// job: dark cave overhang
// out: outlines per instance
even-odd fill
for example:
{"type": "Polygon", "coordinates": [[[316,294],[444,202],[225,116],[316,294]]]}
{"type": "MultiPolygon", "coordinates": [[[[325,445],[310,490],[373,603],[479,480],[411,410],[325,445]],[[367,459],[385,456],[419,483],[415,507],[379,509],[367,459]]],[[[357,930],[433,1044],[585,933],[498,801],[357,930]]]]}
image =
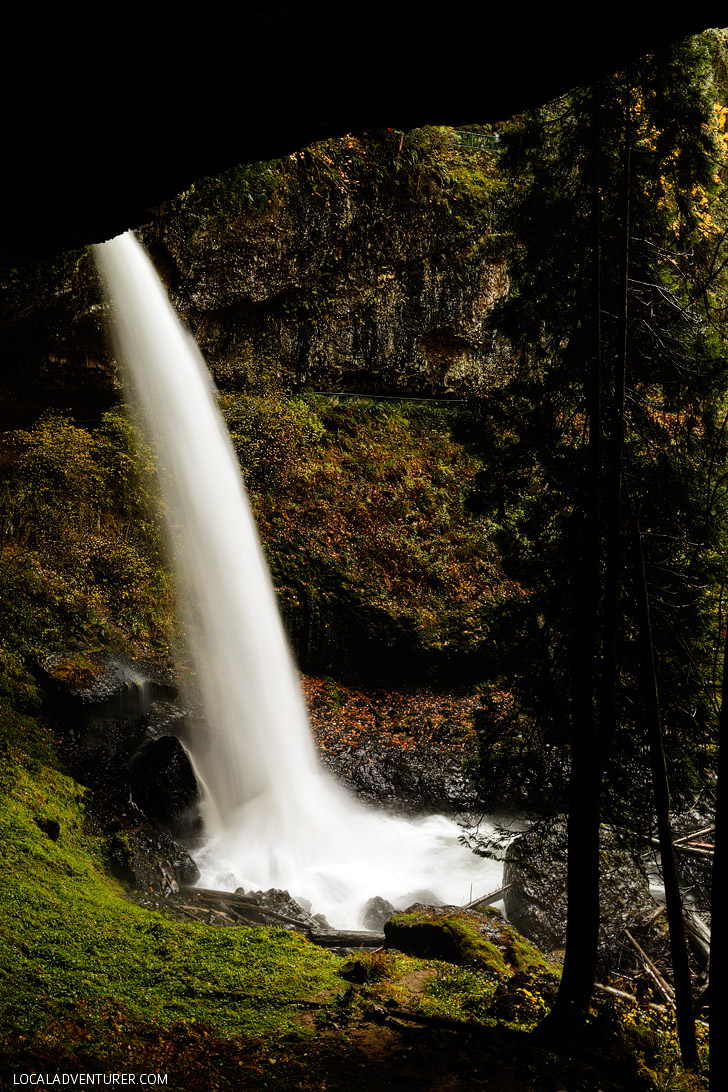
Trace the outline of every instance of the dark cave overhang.
{"type": "Polygon", "coordinates": [[[125,5],[108,5],[76,14],[60,5],[46,12],[30,6],[9,17],[5,35],[3,152],[0,179],[5,222],[0,243],[0,265],[13,266],[111,236],[148,220],[154,207],[198,178],[244,161],[256,161],[291,152],[316,139],[376,128],[408,129],[423,124],[460,124],[504,118],[527,106],[542,103],[672,39],[719,24],[715,6],[701,3],[683,11],[637,1],[627,9],[568,5],[532,7],[478,4],[463,0],[433,9],[378,0],[354,8],[326,1],[306,6],[282,0],[248,4],[211,0],[194,12],[155,0],[143,5],[131,0],[125,5]]]}

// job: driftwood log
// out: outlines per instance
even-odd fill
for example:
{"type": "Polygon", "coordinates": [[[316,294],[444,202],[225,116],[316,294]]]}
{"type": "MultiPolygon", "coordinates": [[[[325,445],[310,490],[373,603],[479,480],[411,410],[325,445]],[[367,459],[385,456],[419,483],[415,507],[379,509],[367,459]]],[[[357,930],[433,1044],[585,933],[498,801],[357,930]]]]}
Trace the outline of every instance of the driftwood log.
{"type": "Polygon", "coordinates": [[[646,973],[670,1007],[674,1008],[675,1004],[675,996],[673,988],[667,981],[627,928],[623,932],[637,952],[646,973]]]}
{"type": "Polygon", "coordinates": [[[311,941],[317,945],[329,948],[342,947],[348,948],[353,947],[380,948],[385,945],[385,932],[365,931],[343,931],[331,930],[330,932],[322,933],[311,932],[306,934],[311,941]]]}
{"type": "Polygon", "coordinates": [[[508,889],[513,886],[511,882],[486,895],[473,900],[464,906],[463,909],[470,910],[475,910],[481,907],[489,906],[500,900],[508,889]]]}
{"type": "MultiPolygon", "coordinates": [[[[673,841],[673,847],[676,852],[684,855],[712,859],[714,855],[714,843],[703,841],[706,835],[714,834],[715,826],[708,826],[699,830],[683,835],[673,841]]],[[[654,847],[659,849],[659,840],[651,837],[650,844],[654,847]]]]}
{"type": "Polygon", "coordinates": [[[254,897],[223,891],[199,888],[185,887],[173,904],[185,914],[205,923],[245,926],[282,926],[300,932],[315,944],[329,948],[365,947],[370,948],[382,947],[385,942],[384,932],[327,929],[303,911],[300,919],[268,908],[254,897]]]}

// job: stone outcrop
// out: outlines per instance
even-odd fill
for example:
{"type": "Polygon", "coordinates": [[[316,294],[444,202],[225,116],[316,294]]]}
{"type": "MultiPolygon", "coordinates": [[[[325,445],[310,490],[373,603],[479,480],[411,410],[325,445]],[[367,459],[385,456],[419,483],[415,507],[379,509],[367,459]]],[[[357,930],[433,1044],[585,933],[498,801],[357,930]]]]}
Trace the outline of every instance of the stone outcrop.
{"type": "MultiPolygon", "coordinates": [[[[566,824],[558,823],[545,832],[534,829],[518,836],[506,850],[502,884],[511,884],[503,897],[508,920],[526,937],[545,951],[563,948],[565,941],[567,884],[566,879],[566,824]]],[[[656,905],[650,894],[647,874],[626,851],[618,847],[614,835],[606,828],[601,829],[601,918],[600,945],[603,953],[608,950],[625,927],[633,926],[654,910],[656,905]]]]}
{"type": "Polygon", "coordinates": [[[151,663],[136,663],[119,653],[98,653],[91,651],[76,650],[54,654],[47,658],[41,668],[42,682],[49,696],[52,708],[72,714],[74,722],[97,722],[104,719],[121,720],[133,720],[149,712],[154,701],[177,697],[177,686],[170,674],[151,663]]]}
{"type": "Polygon", "coordinates": [[[387,946],[415,956],[438,959],[474,968],[492,971],[504,975],[533,968],[549,970],[548,963],[541,953],[519,935],[511,922],[506,922],[499,910],[489,907],[479,911],[450,906],[435,906],[416,903],[383,924],[387,946]]]}
{"type": "Polygon", "coordinates": [[[185,734],[185,711],[171,701],[178,691],[171,675],[154,664],[135,662],[122,655],[77,651],[52,655],[43,666],[43,679],[52,714],[60,727],[62,756],[73,776],[91,790],[91,809],[103,829],[111,835],[111,860],[118,876],[153,893],[168,894],[176,884],[192,882],[200,873],[176,837],[192,843],[201,828],[198,787],[187,753],[178,736],[185,734]]]}
{"type": "Polygon", "coordinates": [[[362,801],[392,809],[401,814],[416,814],[438,812],[468,812],[478,807],[477,792],[465,773],[462,754],[423,745],[407,750],[398,747],[363,744],[355,747],[346,747],[334,754],[325,752],[322,756],[324,765],[362,801]]]}
{"type": "MultiPolygon", "coordinates": [[[[436,179],[423,188],[416,172],[408,179],[398,168],[399,133],[385,131],[362,139],[365,156],[362,181],[339,178],[334,168],[322,183],[319,163],[306,152],[269,166],[271,198],[248,207],[244,192],[237,206],[229,191],[245,187],[245,176],[206,182],[168,205],[142,235],[179,311],[200,344],[222,389],[342,390],[402,394],[453,394],[487,370],[499,348],[483,322],[507,287],[483,197],[464,182],[443,189],[436,179]]],[[[31,268],[9,271],[0,276],[0,398],[5,418],[24,423],[49,406],[91,418],[119,398],[118,382],[103,327],[103,306],[96,272],[89,254],[78,250],[31,268]]]]}
{"type": "MultiPolygon", "coordinates": [[[[241,212],[222,226],[209,215],[199,224],[190,224],[189,198],[181,197],[170,214],[146,232],[145,239],[176,301],[221,383],[256,387],[262,378],[295,389],[444,394],[456,392],[486,370],[496,351],[493,335],[484,329],[484,320],[506,289],[505,273],[488,234],[490,212],[481,202],[466,227],[441,194],[423,196],[404,184],[396,169],[398,134],[387,134],[362,145],[386,174],[374,187],[364,165],[362,182],[346,193],[346,177],[339,188],[332,178],[319,192],[314,165],[301,156],[278,170],[278,187],[271,202],[255,213],[241,212]]],[[[466,203],[474,201],[464,188],[453,196],[466,203]]]]}

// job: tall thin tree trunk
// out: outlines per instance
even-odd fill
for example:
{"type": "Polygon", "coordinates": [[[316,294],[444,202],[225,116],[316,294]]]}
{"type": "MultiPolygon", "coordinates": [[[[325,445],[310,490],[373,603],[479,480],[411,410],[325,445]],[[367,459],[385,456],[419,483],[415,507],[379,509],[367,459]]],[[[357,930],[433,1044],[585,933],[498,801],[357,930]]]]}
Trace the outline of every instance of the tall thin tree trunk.
{"type": "Polygon", "coordinates": [[[631,141],[631,83],[628,69],[625,90],[625,119],[622,187],[621,264],[617,313],[619,317],[614,353],[610,410],[605,513],[606,536],[605,557],[604,636],[601,680],[600,733],[604,759],[616,731],[618,717],[617,704],[620,621],[620,592],[623,571],[622,542],[622,493],[625,393],[628,349],[629,315],[631,141]]]}
{"type": "Polygon", "coordinates": [[[601,595],[600,565],[601,551],[601,439],[602,435],[601,248],[600,176],[601,120],[601,87],[597,84],[592,91],[592,350],[586,395],[586,411],[589,428],[583,530],[583,560],[577,580],[571,641],[572,703],[571,713],[572,727],[567,833],[567,933],[564,966],[556,1002],[545,1024],[581,1022],[587,1014],[596,976],[599,923],[599,797],[601,781],[595,702],[595,683],[601,595]]]}
{"type": "Polygon", "coordinates": [[[681,899],[670,818],[670,797],[662,736],[649,603],[641,535],[638,521],[635,514],[632,526],[633,553],[638,604],[639,636],[643,674],[643,686],[653,789],[657,819],[658,835],[670,941],[678,1035],[683,1066],[695,1070],[698,1066],[698,1056],[692,1000],[692,986],[681,899]]]}
{"type": "Polygon", "coordinates": [[[728,1066],[726,1062],[726,1029],[728,1025],[728,1008],[725,985],[728,972],[728,961],[726,931],[722,926],[720,910],[723,906],[720,890],[721,877],[725,870],[725,854],[726,830],[728,826],[728,770],[728,624],[723,664],[721,708],[719,722],[719,748],[715,822],[715,848],[713,862],[711,908],[710,998],[709,1003],[710,1049],[709,1086],[710,1092],[723,1092],[728,1084],[728,1066]]]}

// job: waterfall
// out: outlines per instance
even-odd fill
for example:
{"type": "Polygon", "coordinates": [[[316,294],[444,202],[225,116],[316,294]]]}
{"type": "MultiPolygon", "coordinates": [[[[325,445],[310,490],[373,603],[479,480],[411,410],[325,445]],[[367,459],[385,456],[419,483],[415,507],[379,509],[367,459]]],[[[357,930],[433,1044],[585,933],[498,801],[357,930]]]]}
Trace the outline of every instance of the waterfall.
{"type": "Polygon", "coordinates": [[[182,618],[207,728],[190,746],[192,763],[202,789],[206,842],[196,856],[204,886],[229,889],[281,887],[306,898],[337,927],[356,926],[360,907],[369,896],[378,895],[405,906],[415,892],[428,888],[446,902],[463,902],[498,885],[501,866],[478,857],[460,845],[458,824],[440,815],[411,822],[359,806],[319,767],[297,676],[232,445],[216,405],[212,380],[195,342],[180,323],[148,257],[133,235],[128,233],[93,248],[113,311],[112,333],[127,395],[155,453],[182,618]]]}

